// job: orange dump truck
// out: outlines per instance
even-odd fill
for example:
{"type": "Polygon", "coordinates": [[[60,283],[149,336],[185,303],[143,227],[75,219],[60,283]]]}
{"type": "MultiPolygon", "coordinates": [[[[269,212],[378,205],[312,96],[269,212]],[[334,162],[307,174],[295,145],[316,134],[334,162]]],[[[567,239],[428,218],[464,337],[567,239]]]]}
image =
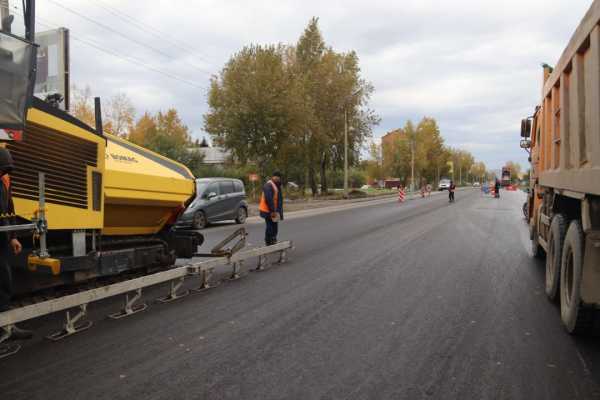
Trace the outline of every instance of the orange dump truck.
{"type": "Polygon", "coordinates": [[[600,305],[600,0],[595,0],[578,27],[555,67],[544,66],[542,102],[535,109],[534,115],[523,120],[521,124],[521,147],[530,152],[531,170],[528,214],[533,254],[539,257],[546,256],[546,268],[545,289],[549,299],[560,301],[561,319],[569,333],[578,333],[592,329],[598,324],[597,311],[600,305]]]}

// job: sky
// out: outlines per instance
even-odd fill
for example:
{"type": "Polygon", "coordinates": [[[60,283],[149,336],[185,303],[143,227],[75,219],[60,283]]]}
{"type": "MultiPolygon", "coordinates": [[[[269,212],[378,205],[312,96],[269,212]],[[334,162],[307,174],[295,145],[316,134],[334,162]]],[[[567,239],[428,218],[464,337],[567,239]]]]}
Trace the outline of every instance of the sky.
{"type": "Polygon", "coordinates": [[[491,169],[497,169],[510,159],[527,166],[527,154],[519,148],[520,119],[532,114],[541,97],[542,73],[541,63],[556,64],[569,39],[593,0],[409,0],[331,1],[155,0],[43,0],[37,2],[38,31],[61,26],[69,28],[71,36],[71,82],[80,87],[89,86],[93,94],[106,100],[119,92],[126,93],[133,101],[139,115],[175,107],[195,138],[209,137],[202,129],[203,115],[207,110],[207,87],[211,74],[217,74],[230,57],[244,46],[251,44],[296,43],[311,17],[317,16],[326,44],[341,52],[354,50],[359,54],[362,76],[374,84],[375,92],[369,106],[383,119],[373,132],[375,140],[391,130],[402,127],[408,119],[417,122],[424,116],[436,118],[447,145],[468,150],[491,169]]]}

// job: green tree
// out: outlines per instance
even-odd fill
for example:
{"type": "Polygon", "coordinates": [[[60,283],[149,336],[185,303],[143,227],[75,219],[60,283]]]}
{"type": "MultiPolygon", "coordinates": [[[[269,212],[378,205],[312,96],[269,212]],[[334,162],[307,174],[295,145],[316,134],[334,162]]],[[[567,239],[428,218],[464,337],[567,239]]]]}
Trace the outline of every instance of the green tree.
{"type": "Polygon", "coordinates": [[[286,164],[285,157],[289,155],[288,146],[293,147],[296,143],[297,126],[301,123],[299,116],[298,103],[292,90],[295,86],[290,78],[290,71],[284,57],[286,48],[282,46],[258,46],[252,45],[243,49],[232,57],[218,77],[212,78],[208,96],[209,111],[204,117],[204,129],[213,136],[214,141],[232,151],[234,155],[241,163],[255,162],[263,176],[272,168],[280,167],[286,164]]]}
{"type": "Polygon", "coordinates": [[[232,151],[240,162],[256,163],[261,174],[275,167],[283,170],[286,175],[302,182],[303,192],[308,185],[316,195],[319,178],[324,192],[328,189],[328,170],[341,168],[344,160],[344,112],[348,115],[349,162],[351,166],[358,165],[360,151],[365,139],[372,135],[372,128],[380,119],[366,106],[374,88],[361,78],[356,52],[338,53],[326,45],[318,26],[318,19],[312,18],[295,46],[265,46],[251,45],[234,54],[218,76],[212,79],[208,98],[209,110],[204,117],[204,127],[217,143],[232,151]]]}

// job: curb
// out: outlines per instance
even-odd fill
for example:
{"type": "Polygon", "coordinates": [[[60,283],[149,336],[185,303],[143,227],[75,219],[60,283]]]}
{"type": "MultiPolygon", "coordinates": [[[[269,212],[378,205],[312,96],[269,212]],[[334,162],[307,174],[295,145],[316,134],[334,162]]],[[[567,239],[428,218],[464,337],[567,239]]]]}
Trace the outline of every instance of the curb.
{"type": "MultiPolygon", "coordinates": [[[[285,220],[289,220],[303,217],[323,214],[333,212],[365,207],[369,205],[385,204],[393,201],[397,201],[397,194],[392,195],[385,195],[375,199],[364,200],[338,205],[333,205],[304,210],[291,211],[285,213],[285,220]]],[[[246,224],[254,224],[264,222],[260,216],[247,217],[246,224]]],[[[421,198],[420,192],[414,192],[407,195],[405,201],[413,200],[421,198]]],[[[431,193],[431,196],[427,196],[424,198],[435,196],[439,196],[446,193],[446,191],[437,191],[431,193]]],[[[464,187],[460,188],[457,188],[457,191],[474,190],[474,188],[468,187],[464,187]]]]}

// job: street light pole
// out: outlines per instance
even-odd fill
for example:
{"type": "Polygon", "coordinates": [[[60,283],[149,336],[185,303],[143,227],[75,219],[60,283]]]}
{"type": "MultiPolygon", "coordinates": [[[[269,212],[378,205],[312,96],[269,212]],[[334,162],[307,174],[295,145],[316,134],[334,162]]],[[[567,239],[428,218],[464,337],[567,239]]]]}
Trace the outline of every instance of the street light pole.
{"type": "Polygon", "coordinates": [[[344,111],[344,197],[348,199],[348,131],[347,110],[347,106],[345,106],[344,111]]]}
{"type": "Polygon", "coordinates": [[[415,140],[414,136],[411,140],[411,188],[411,192],[414,192],[414,157],[415,147],[415,140]]]}

